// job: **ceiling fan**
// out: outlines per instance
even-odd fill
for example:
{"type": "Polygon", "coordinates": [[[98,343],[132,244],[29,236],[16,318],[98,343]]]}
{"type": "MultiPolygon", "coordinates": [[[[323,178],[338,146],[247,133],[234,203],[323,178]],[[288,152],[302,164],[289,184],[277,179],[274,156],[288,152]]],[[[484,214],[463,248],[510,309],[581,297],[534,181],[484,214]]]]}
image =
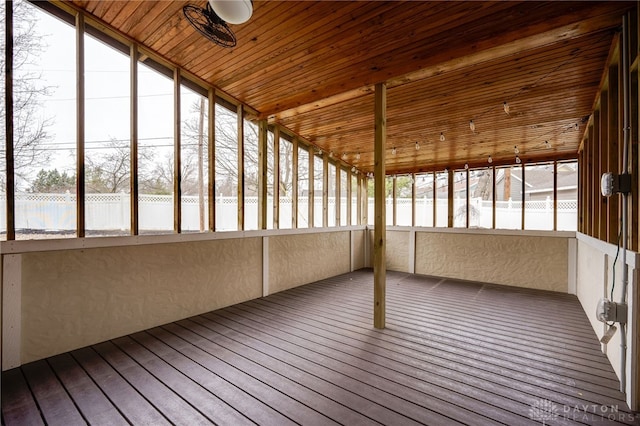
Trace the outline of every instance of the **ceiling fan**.
{"type": "Polygon", "coordinates": [[[208,39],[221,46],[230,48],[236,46],[236,37],[227,24],[241,24],[247,21],[251,17],[253,10],[252,0],[208,0],[205,8],[192,5],[187,5],[183,7],[183,12],[186,18],[197,31],[208,39]]]}

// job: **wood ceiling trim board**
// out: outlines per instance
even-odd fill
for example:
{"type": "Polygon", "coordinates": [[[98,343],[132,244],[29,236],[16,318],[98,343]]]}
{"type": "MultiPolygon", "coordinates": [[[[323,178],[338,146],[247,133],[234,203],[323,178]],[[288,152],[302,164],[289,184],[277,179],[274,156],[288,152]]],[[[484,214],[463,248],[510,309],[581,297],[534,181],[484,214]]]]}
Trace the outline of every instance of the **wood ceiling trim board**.
{"type": "MultiPolygon", "coordinates": [[[[299,75],[300,81],[308,81],[310,75],[315,75],[318,66],[323,67],[323,73],[330,73],[342,77],[345,72],[345,64],[351,64],[357,61],[370,63],[377,57],[385,56],[389,51],[388,45],[394,44],[398,38],[428,27],[434,34],[442,33],[442,28],[437,26],[438,22],[430,22],[429,26],[424,25],[420,15],[415,13],[410,9],[406,9],[403,15],[398,18],[406,17],[415,20],[412,26],[400,26],[393,32],[386,32],[383,41],[376,39],[368,41],[366,37],[370,34],[380,37],[378,27],[371,25],[349,37],[345,37],[339,34],[337,40],[332,40],[324,43],[328,46],[320,51],[316,51],[310,56],[303,51],[294,57],[288,57],[286,62],[296,66],[303,66],[310,71],[299,75]],[[335,56],[335,51],[339,51],[340,60],[331,60],[331,68],[327,67],[326,56],[320,53],[325,52],[330,57],[335,56]]],[[[287,84],[291,86],[296,86],[296,80],[291,80],[289,69],[281,69],[278,73],[268,72],[274,84],[287,84]]],[[[469,9],[468,3],[455,3],[460,10],[458,20],[465,18],[471,22],[474,19],[465,14],[469,9]]],[[[439,16],[440,22],[449,24],[453,21],[450,15],[455,12],[449,4],[444,3],[442,7],[447,9],[446,17],[439,16]]],[[[352,79],[359,80],[365,80],[372,74],[371,66],[367,65],[362,76],[352,73],[352,79]]],[[[237,83],[250,87],[255,86],[256,80],[243,80],[237,83]]],[[[266,90],[275,90],[275,86],[270,88],[263,85],[260,86],[266,90]]],[[[320,87],[325,83],[319,79],[315,84],[320,87]]],[[[232,92],[235,87],[221,84],[232,92]]],[[[418,40],[414,43],[421,45],[422,41],[418,40]]],[[[476,3],[482,6],[486,3],[476,3]]]]}
{"type": "MultiPolygon", "coordinates": [[[[265,40],[275,40],[276,46],[280,43],[279,39],[271,31],[275,32],[275,28],[282,24],[281,19],[272,19],[267,15],[273,10],[277,9],[280,2],[270,2],[259,2],[260,8],[256,9],[254,22],[252,17],[251,25],[238,26],[237,31],[235,27],[231,29],[236,33],[238,41],[238,46],[226,52],[223,63],[234,69],[238,69],[238,63],[244,60],[243,58],[247,55],[259,54],[267,51],[272,47],[270,42],[265,46],[265,40]],[[257,31],[255,27],[259,27],[257,31]],[[256,38],[255,42],[252,41],[256,38]]],[[[199,55],[192,54],[179,58],[187,66],[197,72],[202,74],[204,78],[210,78],[221,70],[210,70],[210,64],[219,60],[216,56],[211,54],[199,55]]],[[[311,2],[301,3],[295,2],[292,7],[296,10],[301,7],[303,11],[311,2]]]]}
{"type": "Polygon", "coordinates": [[[152,3],[153,7],[143,16],[132,17],[129,22],[123,25],[122,31],[131,35],[132,37],[141,42],[149,37],[149,32],[164,18],[160,18],[167,15],[167,9],[174,7],[173,1],[145,2],[146,3],[152,3]]]}
{"type": "MultiPolygon", "coordinates": [[[[123,25],[135,14],[138,9],[147,9],[149,8],[148,2],[133,2],[124,2],[124,5],[118,5],[120,10],[115,10],[116,14],[110,22],[110,26],[111,25],[117,28],[122,31],[123,25]],[[147,4],[146,8],[143,5],[147,4]]],[[[116,9],[115,4],[111,9],[116,9]]]]}
{"type": "MultiPolygon", "coordinates": [[[[291,44],[300,46],[296,49],[287,47],[286,56],[277,51],[278,55],[265,55],[265,59],[254,62],[246,72],[250,73],[243,79],[234,78],[235,73],[231,74],[233,80],[229,81],[215,79],[217,83],[231,91],[242,90],[246,91],[246,96],[251,96],[253,92],[274,90],[286,84],[290,91],[295,89],[298,82],[292,79],[292,70],[297,74],[307,75],[302,70],[310,69],[313,75],[318,75],[318,67],[322,68],[323,73],[327,71],[329,64],[353,62],[349,57],[351,54],[346,45],[347,40],[354,39],[355,48],[363,50],[355,41],[360,37],[360,31],[347,32],[348,36],[341,32],[336,34],[326,31],[321,33],[334,38],[322,41],[314,40],[311,46],[300,45],[304,38],[300,37],[300,42],[292,42],[291,44]],[[269,75],[269,79],[265,82],[264,74],[269,75]]],[[[317,36],[317,40],[323,36],[317,36]]]]}
{"type": "Polygon", "coordinates": [[[121,3],[117,1],[107,0],[106,2],[107,6],[101,15],[99,15],[102,20],[111,25],[117,28],[117,26],[113,25],[113,22],[123,6],[126,4],[130,4],[130,2],[121,3]]]}
{"type": "Polygon", "coordinates": [[[121,31],[128,34],[137,39],[144,31],[148,26],[160,20],[167,8],[172,7],[169,4],[165,5],[157,4],[156,2],[142,1],[136,9],[128,16],[123,17],[124,21],[118,26],[121,31]]]}
{"type": "Polygon", "coordinates": [[[177,1],[169,1],[169,7],[166,8],[163,14],[159,16],[157,21],[152,25],[148,26],[145,32],[141,34],[141,41],[145,46],[154,51],[161,53],[162,43],[174,37],[178,37],[190,24],[183,17],[181,7],[187,2],[177,1]]]}
{"type": "MultiPolygon", "coordinates": [[[[483,46],[476,44],[471,47],[463,45],[458,48],[441,49],[437,52],[442,52],[435,55],[429,54],[429,59],[434,61],[436,60],[440,61],[451,56],[462,57],[469,51],[473,50],[472,47],[478,49],[483,46]]],[[[475,63],[482,62],[493,59],[496,54],[502,55],[516,53],[528,46],[524,45],[519,40],[510,46],[511,50],[507,52],[501,52],[491,49],[485,56],[474,61],[475,63]]],[[[345,70],[337,70],[331,77],[327,76],[323,79],[316,82],[312,87],[320,85],[327,87],[343,87],[341,74],[344,74],[345,70]]],[[[354,69],[354,65],[347,71],[352,75],[359,75],[359,73],[369,69],[371,63],[366,62],[359,64],[360,70],[354,69]]],[[[413,56],[410,55],[404,59],[400,58],[405,63],[418,63],[413,56]]],[[[304,103],[306,102],[290,98],[280,101],[280,105],[287,102],[304,103]]],[[[260,105],[259,109],[268,113],[273,107],[273,105],[260,105]]],[[[569,34],[577,34],[568,29],[564,28],[558,33],[562,36],[569,34]]],[[[539,45],[540,41],[537,37],[530,37],[529,40],[532,44],[539,45]]],[[[325,89],[325,91],[339,90],[340,89],[325,89]]],[[[398,52],[404,52],[406,49],[398,49],[398,52]]],[[[469,66],[463,62],[458,65],[469,66]]],[[[291,80],[291,84],[295,85],[295,80],[291,80]]],[[[393,80],[389,80],[392,86],[394,84],[393,80]]],[[[251,93],[248,93],[247,97],[251,98],[251,93]]],[[[607,23],[607,28],[611,25],[607,23]]],[[[263,89],[268,91],[268,87],[263,89]]],[[[444,70],[437,70],[440,72],[444,70]]]]}
{"type": "MultiPolygon", "coordinates": [[[[295,14],[295,10],[288,11],[282,22],[262,35],[262,39],[258,36],[258,48],[244,55],[239,55],[231,65],[235,71],[231,74],[227,74],[216,78],[215,81],[222,86],[227,86],[241,80],[245,80],[247,76],[258,73],[266,73],[270,67],[279,66],[284,62],[291,65],[293,53],[302,51],[309,55],[309,50],[315,51],[317,48],[305,46],[308,40],[313,40],[313,46],[321,45],[330,37],[335,37],[332,32],[325,29],[332,21],[344,31],[348,31],[352,25],[358,25],[358,19],[362,16],[355,13],[359,10],[367,11],[371,7],[365,2],[327,2],[334,7],[340,4],[340,8],[329,14],[324,14],[320,17],[312,13],[295,14]],[[295,25],[287,21],[288,17],[292,12],[295,17],[295,25]]],[[[293,6],[297,5],[304,11],[313,3],[307,2],[295,2],[293,6]]],[[[375,8],[388,7],[381,3],[375,3],[375,8]]],[[[193,65],[198,69],[197,65],[193,65]]]]}
{"type": "Polygon", "coordinates": [[[112,7],[111,2],[103,0],[99,1],[93,1],[89,2],[88,7],[89,7],[88,12],[98,17],[102,17],[105,14],[109,7],[112,7]]]}
{"type": "MultiPolygon", "coordinates": [[[[605,23],[591,22],[583,22],[560,28],[535,36],[513,41],[507,44],[453,59],[431,67],[396,78],[388,80],[387,84],[389,89],[416,81],[478,65],[500,58],[507,57],[563,40],[567,40],[581,36],[586,31],[590,32],[610,27],[611,23],[607,20],[605,23]]],[[[290,108],[284,108],[276,113],[266,108],[261,108],[262,116],[267,117],[273,121],[288,117],[294,116],[299,113],[311,111],[318,108],[315,106],[328,107],[336,103],[348,100],[348,95],[356,97],[369,92],[372,85],[364,88],[356,89],[311,103],[307,103],[290,108]]]]}

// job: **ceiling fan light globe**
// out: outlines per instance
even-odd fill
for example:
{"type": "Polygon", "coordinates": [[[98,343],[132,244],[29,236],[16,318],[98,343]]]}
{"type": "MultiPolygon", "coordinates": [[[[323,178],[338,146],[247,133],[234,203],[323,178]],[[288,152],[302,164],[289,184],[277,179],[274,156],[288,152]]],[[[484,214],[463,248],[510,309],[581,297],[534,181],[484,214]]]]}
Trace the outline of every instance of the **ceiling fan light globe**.
{"type": "Polygon", "coordinates": [[[252,2],[249,0],[209,0],[209,4],[216,14],[225,22],[231,24],[243,24],[249,20],[253,11],[252,2]]]}

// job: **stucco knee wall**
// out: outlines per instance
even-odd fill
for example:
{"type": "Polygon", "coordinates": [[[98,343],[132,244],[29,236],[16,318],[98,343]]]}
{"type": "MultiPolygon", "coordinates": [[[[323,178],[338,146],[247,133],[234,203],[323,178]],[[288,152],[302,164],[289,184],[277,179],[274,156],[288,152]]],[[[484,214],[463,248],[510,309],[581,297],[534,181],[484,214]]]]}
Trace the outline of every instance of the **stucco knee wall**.
{"type": "MultiPolygon", "coordinates": [[[[398,227],[386,229],[386,261],[387,269],[396,271],[514,286],[571,293],[575,293],[575,233],[567,232],[541,232],[485,230],[427,229],[398,227]]],[[[370,244],[373,244],[373,231],[370,230],[370,244]]],[[[373,265],[371,252],[368,265],[373,265]]]]}

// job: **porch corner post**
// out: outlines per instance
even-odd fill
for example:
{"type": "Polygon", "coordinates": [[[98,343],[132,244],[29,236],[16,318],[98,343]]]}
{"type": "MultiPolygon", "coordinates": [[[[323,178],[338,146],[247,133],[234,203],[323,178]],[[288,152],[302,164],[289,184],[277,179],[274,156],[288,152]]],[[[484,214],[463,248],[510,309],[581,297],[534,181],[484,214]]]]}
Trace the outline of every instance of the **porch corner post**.
{"type": "Polygon", "coordinates": [[[374,327],[380,329],[385,328],[386,312],[386,241],[385,194],[385,156],[386,134],[386,84],[378,83],[375,87],[375,117],[374,158],[374,190],[375,210],[374,233],[374,327]]]}

